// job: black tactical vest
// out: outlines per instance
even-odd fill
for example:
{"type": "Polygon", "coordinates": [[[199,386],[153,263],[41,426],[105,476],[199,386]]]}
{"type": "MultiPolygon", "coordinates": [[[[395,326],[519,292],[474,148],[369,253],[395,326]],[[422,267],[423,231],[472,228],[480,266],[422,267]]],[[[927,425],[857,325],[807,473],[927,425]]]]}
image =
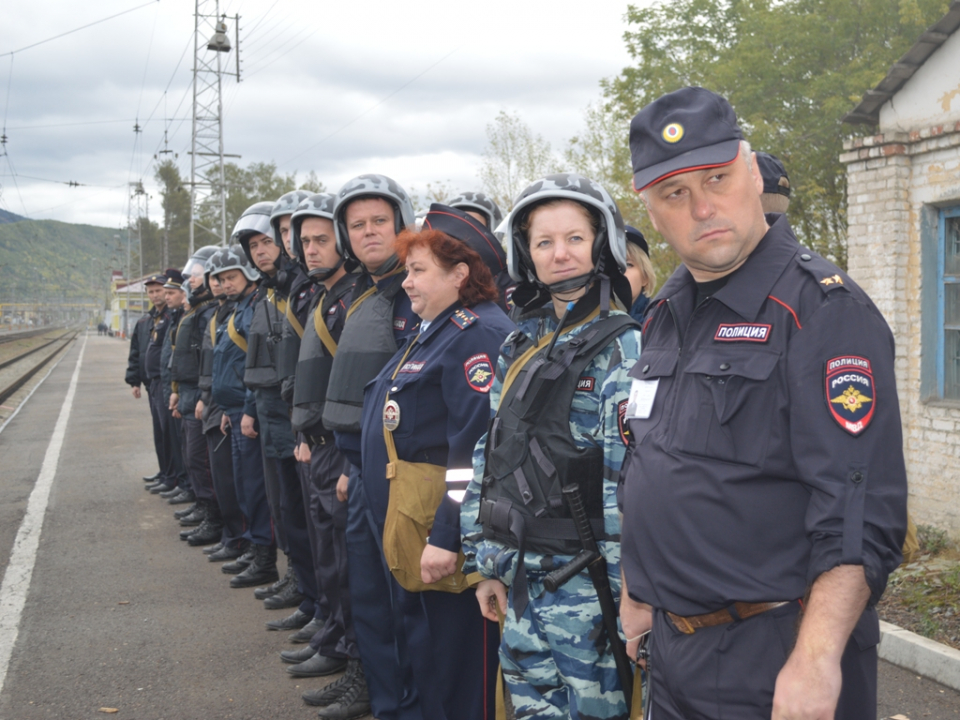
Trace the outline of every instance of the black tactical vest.
{"type": "Polygon", "coordinates": [[[214,356],[215,333],[218,326],[228,321],[235,308],[235,304],[228,301],[222,305],[215,305],[212,312],[205,316],[202,324],[201,364],[198,386],[204,392],[203,433],[219,428],[222,411],[212,400],[212,379],[214,356]],[[215,322],[212,335],[210,325],[211,321],[215,322]]]}
{"type": "MultiPolygon", "coordinates": [[[[294,431],[307,433],[322,428],[322,417],[334,358],[322,341],[316,330],[316,321],[325,323],[330,312],[345,295],[351,291],[356,281],[356,275],[347,274],[336,283],[331,290],[325,292],[308,316],[305,324],[295,371],[296,382],[294,387],[291,420],[294,431]]],[[[336,343],[339,333],[334,332],[331,336],[336,343]]]]}
{"type": "Polygon", "coordinates": [[[277,288],[261,288],[247,336],[246,364],[243,382],[249,388],[261,388],[279,386],[280,381],[277,370],[277,356],[278,346],[282,338],[284,315],[287,300],[277,288]]]}
{"type": "MultiPolygon", "coordinates": [[[[485,537],[518,549],[546,555],[573,555],[583,549],[562,494],[562,486],[573,483],[579,484],[587,512],[598,540],[605,538],[603,523],[603,449],[599,446],[583,448],[577,446],[571,434],[569,417],[574,395],[582,372],[603,349],[626,328],[637,324],[627,315],[616,314],[596,322],[569,341],[555,346],[547,358],[548,346],[537,352],[520,370],[503,396],[498,413],[491,423],[486,448],[479,517],[485,537]]],[[[516,359],[532,346],[532,342],[523,334],[513,355],[516,359]]]]}
{"type": "Polygon", "coordinates": [[[194,307],[184,315],[176,332],[176,344],[174,345],[171,366],[172,379],[177,382],[198,386],[201,367],[202,334],[206,329],[203,322],[204,318],[209,318],[209,313],[205,312],[212,301],[207,300],[194,307]]]}
{"type": "Polygon", "coordinates": [[[338,342],[337,354],[332,366],[322,420],[327,430],[354,433],[360,432],[364,386],[375,377],[398,349],[393,332],[394,301],[406,276],[401,272],[383,287],[359,303],[351,306],[351,313],[338,342]]]}

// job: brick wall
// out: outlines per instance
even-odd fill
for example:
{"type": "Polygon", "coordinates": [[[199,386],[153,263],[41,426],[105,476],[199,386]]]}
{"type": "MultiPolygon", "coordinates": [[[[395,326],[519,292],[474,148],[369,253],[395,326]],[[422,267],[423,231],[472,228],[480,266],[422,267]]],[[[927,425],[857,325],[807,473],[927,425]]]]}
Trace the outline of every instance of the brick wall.
{"type": "Polygon", "coordinates": [[[937,347],[925,347],[921,339],[923,324],[921,309],[923,291],[935,288],[936,275],[924,261],[924,243],[936,243],[936,225],[923,231],[923,219],[932,217],[940,207],[960,205],[960,123],[904,133],[892,133],[846,141],[841,159],[847,166],[848,194],[848,272],[868,292],[893,330],[897,344],[896,369],[910,491],[910,510],[917,521],[942,527],[960,539],[960,403],[921,398],[921,375],[924,370],[924,353],[936,354],[937,347]]]}

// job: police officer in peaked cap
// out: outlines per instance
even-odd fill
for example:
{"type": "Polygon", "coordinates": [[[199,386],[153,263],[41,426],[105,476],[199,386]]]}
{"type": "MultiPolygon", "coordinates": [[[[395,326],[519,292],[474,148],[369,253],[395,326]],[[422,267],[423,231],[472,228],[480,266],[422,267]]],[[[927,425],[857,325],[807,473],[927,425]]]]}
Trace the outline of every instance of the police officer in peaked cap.
{"type": "Polygon", "coordinates": [[[652,223],[683,261],[650,304],[626,415],[632,440],[621,477],[623,518],[621,615],[631,654],[649,629],[653,718],[875,718],[878,621],[875,606],[900,559],[906,524],[906,478],[895,376],[893,334],[872,301],[843,270],[799,244],[784,215],[762,213],[763,176],[727,100],[709,90],[688,87],[666,95],[644,107],[631,123],[630,137],[635,189],[642,193],[652,223]]]}
{"type": "Polygon", "coordinates": [[[163,288],[166,278],[161,274],[153,274],[142,280],[152,306],[150,310],[139,318],[131,334],[127,368],[124,381],[131,386],[131,392],[134,398],[138,399],[142,396],[141,385],[147,390],[149,407],[152,417],[154,445],[158,463],[158,472],[151,476],[143,477],[148,489],[156,485],[165,484],[167,478],[164,472],[166,460],[160,416],[154,410],[155,405],[150,399],[150,377],[147,371],[147,349],[149,345],[153,328],[165,305],[163,288]]]}

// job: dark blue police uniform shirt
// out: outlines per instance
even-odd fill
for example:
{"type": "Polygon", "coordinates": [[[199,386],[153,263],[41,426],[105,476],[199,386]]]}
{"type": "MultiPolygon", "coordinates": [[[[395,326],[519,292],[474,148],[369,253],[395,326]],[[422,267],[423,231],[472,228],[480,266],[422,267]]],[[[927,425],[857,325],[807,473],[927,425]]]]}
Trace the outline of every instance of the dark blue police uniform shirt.
{"type": "MultiPolygon", "coordinates": [[[[457,303],[438,315],[425,332],[407,342],[415,343],[393,379],[394,372],[407,349],[406,343],[365,388],[362,424],[362,477],[367,501],[378,523],[384,524],[389,496],[389,484],[385,476],[387,457],[383,426],[383,410],[387,393],[400,407],[399,425],[393,433],[399,459],[411,462],[422,462],[453,468],[471,468],[474,446],[486,430],[490,415],[489,391],[492,386],[499,348],[515,326],[495,303],[484,302],[468,309],[457,303]]],[[[430,544],[452,551],[460,548],[460,504],[445,496],[437,512],[430,538],[430,544]]]]}
{"type": "Polygon", "coordinates": [[[147,381],[161,377],[161,354],[165,337],[171,323],[171,308],[164,307],[155,317],[148,344],[145,351],[145,368],[147,381]]]}
{"type": "MultiPolygon", "coordinates": [[[[406,293],[401,289],[394,298],[394,309],[393,330],[395,342],[402,349],[407,339],[416,335],[420,320],[418,316],[413,312],[409,298],[406,293]]],[[[336,447],[353,466],[361,466],[360,433],[338,432],[335,433],[336,447]]],[[[372,278],[367,274],[363,274],[359,278],[353,294],[354,299],[372,285],[372,278]]],[[[380,289],[397,280],[395,275],[388,275],[376,283],[380,289]]]]}
{"type": "Polygon", "coordinates": [[[682,265],[663,287],[647,313],[641,357],[630,374],[635,381],[658,382],[648,418],[628,420],[633,439],[622,473],[622,561],[629,592],[634,598],[684,616],[706,613],[740,602],[797,600],[820,574],[840,564],[863,565],[874,604],[883,592],[888,574],[899,565],[906,524],[906,478],[894,368],[894,341],[889,327],[870,299],[841,269],[799,245],[784,215],[767,215],[771,227],[752,254],[722,288],[695,308],[696,284],[682,265]]]}

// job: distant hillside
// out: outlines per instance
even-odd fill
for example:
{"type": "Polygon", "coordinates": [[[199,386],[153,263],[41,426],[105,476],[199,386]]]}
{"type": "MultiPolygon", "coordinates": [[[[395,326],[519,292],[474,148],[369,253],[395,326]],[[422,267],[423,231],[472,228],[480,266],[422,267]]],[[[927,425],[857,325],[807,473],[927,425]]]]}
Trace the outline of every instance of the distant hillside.
{"type": "Polygon", "coordinates": [[[64,298],[68,300],[85,301],[106,298],[111,268],[122,269],[125,265],[125,246],[121,250],[116,229],[71,224],[49,220],[21,219],[0,224],[0,301],[6,301],[64,298]]]}
{"type": "Polygon", "coordinates": [[[23,217],[2,209],[0,209],[0,224],[11,223],[18,222],[27,219],[23,217]]]}

